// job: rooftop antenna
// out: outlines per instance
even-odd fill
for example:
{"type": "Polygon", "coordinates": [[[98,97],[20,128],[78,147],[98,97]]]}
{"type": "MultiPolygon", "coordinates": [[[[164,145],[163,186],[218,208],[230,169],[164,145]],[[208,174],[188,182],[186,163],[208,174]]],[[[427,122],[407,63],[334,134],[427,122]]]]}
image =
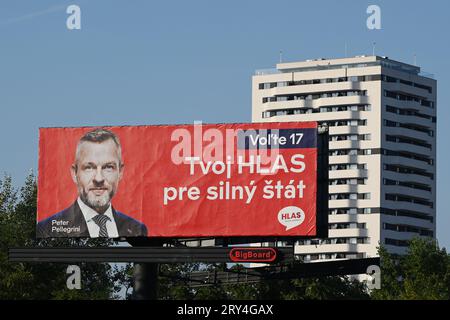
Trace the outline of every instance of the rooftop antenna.
{"type": "Polygon", "coordinates": [[[348,53],[347,42],[345,42],[345,58],[348,57],[348,53]]]}
{"type": "Polygon", "coordinates": [[[282,50],[280,50],[279,53],[279,63],[282,63],[282,50]]]}
{"type": "Polygon", "coordinates": [[[417,66],[417,57],[415,53],[413,56],[413,60],[414,66],[417,66]]]}
{"type": "Polygon", "coordinates": [[[375,54],[376,42],[373,42],[373,50],[372,55],[375,56],[375,54]]]}

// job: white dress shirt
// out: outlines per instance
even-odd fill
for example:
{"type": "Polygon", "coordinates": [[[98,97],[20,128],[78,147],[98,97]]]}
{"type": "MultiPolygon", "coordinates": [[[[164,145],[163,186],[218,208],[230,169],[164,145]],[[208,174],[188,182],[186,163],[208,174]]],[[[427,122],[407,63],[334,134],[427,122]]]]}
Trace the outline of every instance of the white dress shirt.
{"type": "MultiPolygon", "coordinates": [[[[92,218],[99,214],[94,210],[88,206],[78,197],[77,201],[80,208],[82,212],[88,228],[89,232],[91,238],[99,237],[100,228],[95,222],[92,218]]],[[[103,214],[111,219],[106,222],[107,233],[108,231],[108,237],[115,238],[119,237],[117,228],[112,211],[111,203],[108,208],[103,214]]]]}

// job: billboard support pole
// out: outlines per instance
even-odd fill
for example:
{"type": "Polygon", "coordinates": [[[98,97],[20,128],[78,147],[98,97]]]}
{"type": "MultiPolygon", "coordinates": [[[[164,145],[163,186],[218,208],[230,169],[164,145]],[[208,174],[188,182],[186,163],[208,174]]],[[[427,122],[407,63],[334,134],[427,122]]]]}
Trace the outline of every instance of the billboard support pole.
{"type": "Polygon", "coordinates": [[[157,300],[158,282],[158,263],[135,263],[134,266],[133,276],[134,280],[133,287],[133,300],[157,300]]]}
{"type": "MultiPolygon", "coordinates": [[[[138,263],[134,262],[133,279],[133,291],[132,300],[158,300],[158,275],[159,263],[138,263]]],[[[130,238],[126,240],[134,247],[145,247],[149,246],[156,247],[162,247],[163,243],[159,239],[139,238],[130,238]]]]}

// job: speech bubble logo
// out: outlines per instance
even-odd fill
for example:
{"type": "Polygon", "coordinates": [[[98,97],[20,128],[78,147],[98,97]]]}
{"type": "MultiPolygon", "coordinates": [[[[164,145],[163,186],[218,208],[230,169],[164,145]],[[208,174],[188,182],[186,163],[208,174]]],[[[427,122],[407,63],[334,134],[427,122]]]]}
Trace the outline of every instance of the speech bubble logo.
{"type": "Polygon", "coordinates": [[[285,207],[279,211],[278,216],[278,220],[282,225],[286,227],[286,231],[287,231],[302,224],[305,219],[305,214],[301,208],[294,206],[287,206],[289,207],[285,207]]]}

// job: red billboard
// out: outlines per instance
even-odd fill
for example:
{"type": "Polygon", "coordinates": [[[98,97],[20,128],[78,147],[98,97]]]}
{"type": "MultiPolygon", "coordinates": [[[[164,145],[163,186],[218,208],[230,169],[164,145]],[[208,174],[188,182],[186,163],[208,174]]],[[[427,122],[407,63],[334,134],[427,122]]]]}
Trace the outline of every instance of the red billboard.
{"type": "Polygon", "coordinates": [[[317,122],[292,123],[274,123],[213,124],[56,128],[40,128],[39,144],[37,237],[165,237],[178,238],[203,237],[316,236],[317,160],[317,122]]]}

